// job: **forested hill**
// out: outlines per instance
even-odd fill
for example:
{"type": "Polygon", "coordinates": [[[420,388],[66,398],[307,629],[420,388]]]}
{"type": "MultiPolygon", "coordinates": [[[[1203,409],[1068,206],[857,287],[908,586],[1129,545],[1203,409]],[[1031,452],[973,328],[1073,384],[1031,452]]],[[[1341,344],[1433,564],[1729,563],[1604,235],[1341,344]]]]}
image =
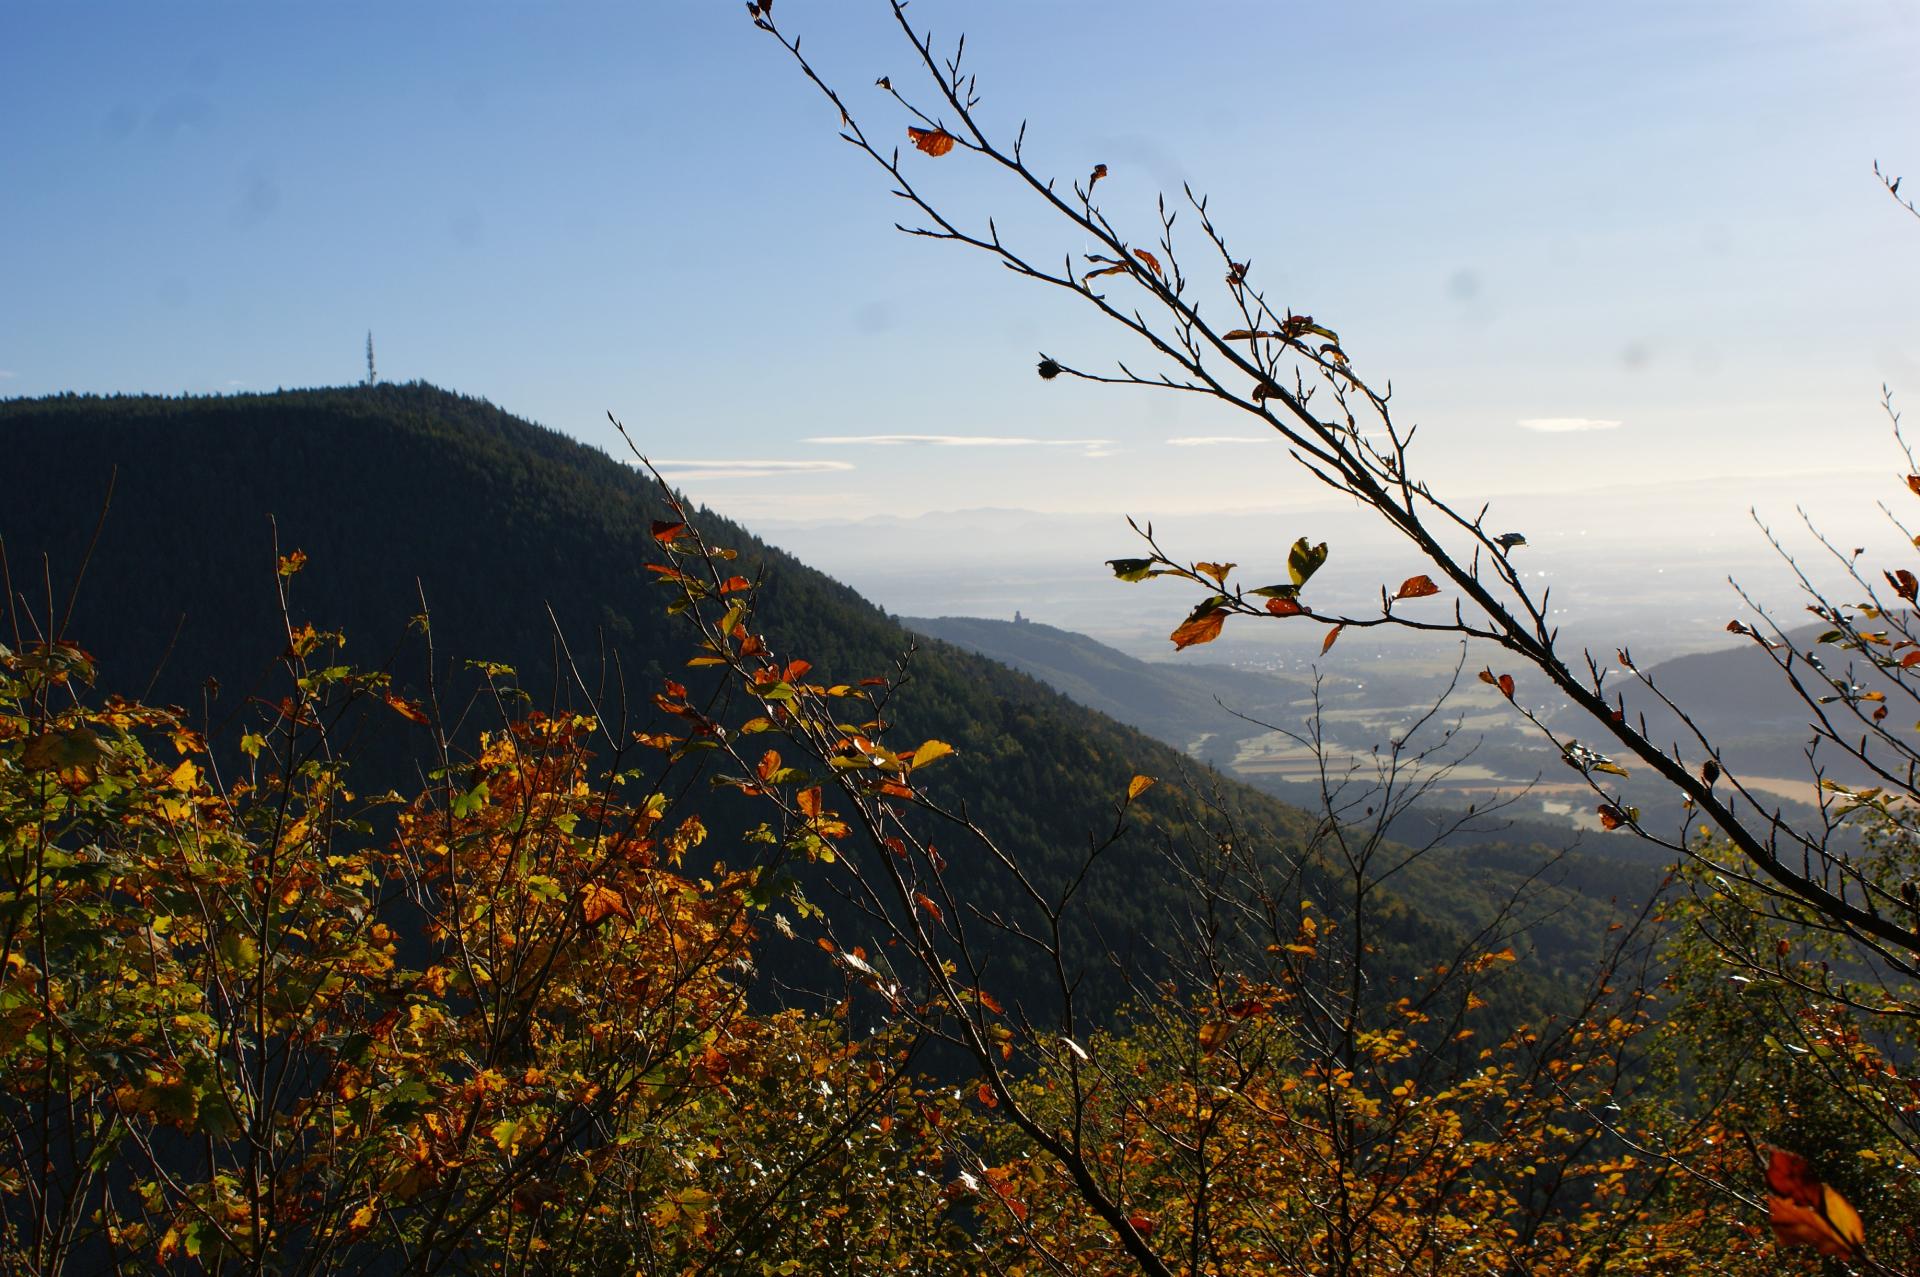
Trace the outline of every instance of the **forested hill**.
{"type": "MultiPolygon", "coordinates": [[[[633,468],[560,434],[519,420],[483,401],[416,384],[209,398],[75,397],[0,402],[0,528],[15,590],[61,613],[112,482],[112,495],[66,633],[99,656],[108,690],[139,696],[157,669],[154,696],[198,711],[207,677],[219,680],[211,722],[270,684],[285,639],[275,591],[274,554],[303,550],[310,560],[293,582],[296,615],[345,632],[356,663],[393,668],[398,682],[417,695],[426,671],[409,621],[427,605],[442,673],[473,657],[514,664],[537,705],[568,698],[555,628],[591,680],[617,655],[630,702],[645,705],[665,675],[684,679],[688,642],[646,565],[658,556],[648,523],[663,512],[659,497],[633,468]]],[[[924,640],[901,711],[903,737],[939,737],[958,747],[939,779],[1008,848],[1049,877],[1077,864],[1091,830],[1112,827],[1114,801],[1135,772],[1175,779],[1187,765],[1176,752],[987,659],[924,640]]],[[[789,656],[804,656],[831,682],[886,672],[912,639],[873,605],[718,516],[700,518],[709,540],[741,550],[744,570],[766,569],[759,619],[789,656]]],[[[1170,944],[1168,902],[1146,884],[1160,836],[1183,833],[1167,786],[1156,792],[1156,833],[1136,840],[1088,889],[1087,925],[1109,939],[1139,936],[1170,944]]],[[[1406,889],[1429,917],[1400,913],[1399,940],[1415,951],[1437,947],[1431,918],[1472,911],[1474,890],[1437,873],[1406,889]]],[[[1282,844],[1299,842],[1303,814],[1231,783],[1230,800],[1282,844]]],[[[382,732],[413,731],[393,715],[382,732]]]]}

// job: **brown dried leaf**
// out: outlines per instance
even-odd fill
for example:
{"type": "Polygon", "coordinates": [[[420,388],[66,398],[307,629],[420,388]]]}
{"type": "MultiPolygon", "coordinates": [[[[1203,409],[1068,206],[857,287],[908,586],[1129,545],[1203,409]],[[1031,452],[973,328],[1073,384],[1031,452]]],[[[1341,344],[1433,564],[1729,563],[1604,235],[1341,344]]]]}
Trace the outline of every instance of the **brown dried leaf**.
{"type": "Polygon", "coordinates": [[[933,157],[945,156],[953,150],[957,139],[943,129],[925,129],[909,126],[908,131],[909,137],[915,148],[933,157]]]}

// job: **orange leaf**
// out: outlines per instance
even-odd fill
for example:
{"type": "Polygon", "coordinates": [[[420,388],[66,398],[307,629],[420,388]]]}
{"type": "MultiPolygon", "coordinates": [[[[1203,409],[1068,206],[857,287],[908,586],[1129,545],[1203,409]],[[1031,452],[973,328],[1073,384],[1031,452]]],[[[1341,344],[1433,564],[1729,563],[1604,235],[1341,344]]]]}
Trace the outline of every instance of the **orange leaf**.
{"type": "Polygon", "coordinates": [[[909,137],[916,148],[933,157],[943,156],[951,152],[957,140],[943,129],[925,129],[909,126],[908,131],[909,137]]]}
{"type": "Polygon", "coordinates": [[[1133,254],[1147,265],[1156,275],[1164,275],[1163,271],[1155,255],[1143,249],[1136,249],[1133,254]]]}
{"type": "Polygon", "coordinates": [[[998,1106],[998,1100],[989,1084],[984,1082],[979,1085],[976,1094],[978,1101],[987,1108],[994,1108],[998,1106]]]}
{"type": "Polygon", "coordinates": [[[752,589],[752,583],[748,578],[735,574],[722,583],[720,590],[722,594],[744,591],[752,589]]]}
{"type": "Polygon", "coordinates": [[[763,781],[769,780],[773,774],[781,768],[782,762],[781,755],[776,751],[770,749],[765,752],[756,769],[759,778],[763,781]]]}
{"type": "Polygon", "coordinates": [[[1202,611],[1191,617],[1169,635],[1177,650],[1213,641],[1220,633],[1227,615],[1223,609],[1214,608],[1202,611]]]}
{"type": "Polygon", "coordinates": [[[430,719],[417,703],[408,701],[389,692],[383,692],[382,696],[385,703],[398,714],[420,725],[429,725],[430,719]]]}
{"type": "Polygon", "coordinates": [[[1306,609],[1293,597],[1276,597],[1269,600],[1266,605],[1266,609],[1272,614],[1282,617],[1306,614],[1306,609]]]}
{"type": "Polygon", "coordinates": [[[588,884],[583,890],[582,902],[585,919],[590,924],[596,924],[608,916],[615,914],[631,922],[632,916],[623,895],[617,891],[599,884],[588,884]]]}
{"type": "Polygon", "coordinates": [[[1156,778],[1142,774],[1133,776],[1128,785],[1127,794],[1128,802],[1136,799],[1156,783],[1156,778]]]}
{"type": "Polygon", "coordinates": [[[1323,656],[1334,645],[1344,628],[1344,623],[1334,626],[1327,634],[1323,642],[1322,651],[1323,656]]]}
{"type": "Polygon", "coordinates": [[[822,813],[822,790],[816,785],[797,794],[797,804],[803,815],[811,819],[817,819],[822,813]]]}
{"type": "Polygon", "coordinates": [[[1820,1254],[1844,1260],[1850,1258],[1864,1245],[1864,1226],[1859,1216],[1844,1197],[1814,1176],[1810,1163],[1798,1155],[1776,1148],[1772,1152],[1767,1173],[1769,1216],[1777,1239],[1782,1245],[1801,1244],[1813,1246],[1820,1254]]]}
{"type": "Polygon", "coordinates": [[[653,538],[662,544],[669,544],[683,534],[686,529],[686,524],[682,522],[656,520],[652,522],[651,529],[653,538]]]}
{"type": "Polygon", "coordinates": [[[943,913],[937,904],[928,896],[924,893],[916,892],[913,897],[917,905],[928,913],[937,922],[943,921],[943,913]]]}
{"type": "Polygon", "coordinates": [[[1200,1025],[1197,1032],[1198,1043],[1205,1054],[1212,1054],[1224,1044],[1230,1034],[1232,1026],[1226,1022],[1214,1022],[1200,1025]]]}
{"type": "Polygon", "coordinates": [[[1917,494],[1920,494],[1920,475],[1909,475],[1906,479],[1907,484],[1911,490],[1917,494]]]}
{"type": "Polygon", "coordinates": [[[1394,599],[1405,599],[1427,597],[1440,593],[1439,587],[1425,574],[1409,577],[1401,586],[1396,594],[1394,599]]]}

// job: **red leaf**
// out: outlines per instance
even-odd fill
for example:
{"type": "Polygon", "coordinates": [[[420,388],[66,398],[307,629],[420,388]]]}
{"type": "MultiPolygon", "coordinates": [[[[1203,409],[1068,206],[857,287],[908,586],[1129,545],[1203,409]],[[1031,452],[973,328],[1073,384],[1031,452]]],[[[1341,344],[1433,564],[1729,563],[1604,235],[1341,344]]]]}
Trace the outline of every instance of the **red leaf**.
{"type": "Polygon", "coordinates": [[[1274,615],[1284,617],[1305,614],[1307,610],[1294,598],[1288,597],[1277,597],[1269,600],[1266,605],[1266,609],[1274,615]]]}
{"type": "Polygon", "coordinates": [[[1227,615],[1226,610],[1215,608],[1197,613],[1173,631],[1170,637],[1177,649],[1210,642],[1217,638],[1224,624],[1227,615]]]}
{"type": "Polygon", "coordinates": [[[1514,699],[1515,691],[1515,683],[1512,676],[1503,674],[1498,678],[1497,683],[1500,691],[1510,701],[1514,699]]]}
{"type": "Polygon", "coordinates": [[[996,1108],[999,1102],[991,1087],[988,1083],[983,1082],[979,1086],[976,1093],[977,1100],[986,1108],[996,1108]]]}
{"type": "Polygon", "coordinates": [[[686,524],[682,522],[656,520],[652,522],[651,529],[654,539],[662,544],[669,544],[683,534],[686,529],[686,524]]]}
{"type": "Polygon", "coordinates": [[[1335,625],[1327,634],[1321,650],[1323,655],[1332,647],[1345,627],[1344,623],[1335,625]]]}
{"type": "Polygon", "coordinates": [[[1907,484],[1911,490],[1917,494],[1920,494],[1920,475],[1909,475],[1906,479],[1907,484]]]}
{"type": "Polygon", "coordinates": [[[1439,587],[1425,574],[1409,577],[1401,586],[1395,595],[1395,599],[1405,599],[1427,597],[1440,593],[1439,587]]]}
{"type": "Polygon", "coordinates": [[[736,575],[728,578],[721,586],[720,592],[724,594],[748,590],[752,588],[752,583],[747,577],[736,575]]]}
{"type": "Polygon", "coordinates": [[[1134,255],[1143,262],[1157,275],[1163,276],[1164,273],[1155,255],[1143,249],[1135,249],[1134,255]]]}
{"type": "Polygon", "coordinates": [[[924,129],[910,126],[907,131],[912,144],[918,149],[931,156],[938,157],[951,153],[957,140],[943,129],[924,129]]]}
{"type": "Polygon", "coordinates": [[[1818,1179],[1806,1159],[1776,1147],[1772,1152],[1767,1174],[1769,1215],[1777,1240],[1783,1245],[1802,1244],[1814,1247],[1820,1254],[1844,1260],[1852,1257],[1864,1244],[1864,1226],[1859,1216],[1844,1197],[1818,1179]]]}
{"type": "Polygon", "coordinates": [[[917,905],[924,910],[937,922],[943,921],[943,913],[937,904],[924,893],[916,892],[913,897],[917,905]]]}

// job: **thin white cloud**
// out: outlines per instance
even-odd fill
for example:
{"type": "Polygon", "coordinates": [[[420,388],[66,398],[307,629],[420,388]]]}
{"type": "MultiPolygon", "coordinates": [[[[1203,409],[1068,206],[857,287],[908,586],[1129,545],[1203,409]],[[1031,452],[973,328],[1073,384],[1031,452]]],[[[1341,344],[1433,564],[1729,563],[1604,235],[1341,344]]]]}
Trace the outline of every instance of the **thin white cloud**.
{"type": "Polygon", "coordinates": [[[1259,444],[1270,443],[1271,439],[1243,436],[1184,436],[1166,439],[1166,443],[1171,446],[1182,447],[1194,447],[1224,445],[1259,444]]]}
{"type": "Polygon", "coordinates": [[[0,369],[0,380],[15,379],[18,375],[17,371],[12,370],[0,369]]]}
{"type": "Polygon", "coordinates": [[[1622,424],[1620,420],[1574,417],[1523,418],[1516,423],[1520,428],[1543,433],[1569,433],[1618,429],[1622,424]]]}
{"type": "Polygon", "coordinates": [[[689,460],[657,460],[652,463],[663,477],[677,481],[779,477],[802,474],[852,471],[852,464],[844,461],[751,459],[737,460],[689,460]]]}
{"type": "Polygon", "coordinates": [[[1044,439],[1040,438],[974,435],[910,434],[874,434],[810,437],[803,442],[819,445],[905,447],[995,447],[1061,447],[1082,449],[1085,456],[1093,457],[1111,456],[1112,441],[1105,439],[1044,439]]]}

